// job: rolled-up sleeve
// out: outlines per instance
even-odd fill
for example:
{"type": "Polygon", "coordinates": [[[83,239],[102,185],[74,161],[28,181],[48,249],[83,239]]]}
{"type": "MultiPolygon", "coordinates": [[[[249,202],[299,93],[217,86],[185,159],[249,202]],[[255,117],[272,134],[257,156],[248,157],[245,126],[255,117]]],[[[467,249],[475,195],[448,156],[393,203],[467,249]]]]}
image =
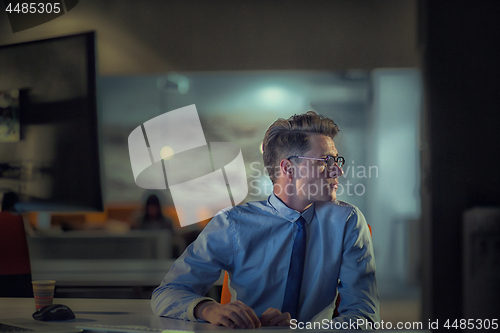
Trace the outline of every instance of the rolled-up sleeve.
{"type": "Polygon", "coordinates": [[[333,319],[336,321],[343,322],[355,321],[360,323],[368,321],[372,323],[380,321],[379,307],[379,298],[375,274],[375,263],[373,245],[369,229],[363,214],[355,207],[347,220],[345,231],[344,240],[344,250],[342,256],[342,262],[339,275],[340,282],[338,288],[341,299],[339,307],[339,316],[333,319]]]}
{"type": "Polygon", "coordinates": [[[153,291],[151,302],[152,310],[156,315],[186,320],[196,321],[194,310],[197,304],[204,300],[211,299],[204,296],[221,274],[221,270],[227,270],[233,265],[234,251],[232,236],[234,231],[225,211],[220,211],[210,222],[196,239],[175,262],[159,286],[153,291]]]}

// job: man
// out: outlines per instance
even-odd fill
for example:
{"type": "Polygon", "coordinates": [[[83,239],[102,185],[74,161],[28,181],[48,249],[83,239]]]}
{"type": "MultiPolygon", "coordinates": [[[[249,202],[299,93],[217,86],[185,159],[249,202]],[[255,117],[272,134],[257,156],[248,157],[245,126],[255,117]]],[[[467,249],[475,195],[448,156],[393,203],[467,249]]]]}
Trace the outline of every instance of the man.
{"type": "Polygon", "coordinates": [[[273,194],[266,200],[228,208],[218,213],[205,228],[198,238],[174,264],[152,297],[152,309],[156,315],[195,321],[204,321],[233,328],[254,328],[273,325],[290,325],[291,318],[303,322],[319,318],[321,312],[331,316],[338,288],[341,299],[338,316],[334,320],[342,323],[362,319],[371,322],[379,321],[379,305],[372,243],[367,224],[361,212],[354,206],[336,200],[336,190],[344,159],[338,155],[333,139],[339,131],[337,125],[330,119],[310,111],[305,114],[293,116],[287,120],[279,119],[267,129],[263,143],[263,159],[273,184],[273,194]],[[202,297],[219,277],[222,269],[228,271],[233,302],[222,305],[207,297],[202,297]]]}

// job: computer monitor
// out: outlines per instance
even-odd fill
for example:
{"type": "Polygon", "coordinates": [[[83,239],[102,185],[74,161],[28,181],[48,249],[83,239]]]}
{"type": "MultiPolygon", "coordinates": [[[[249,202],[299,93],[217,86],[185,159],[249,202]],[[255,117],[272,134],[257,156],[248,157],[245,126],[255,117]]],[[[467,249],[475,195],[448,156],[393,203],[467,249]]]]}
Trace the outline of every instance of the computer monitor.
{"type": "Polygon", "coordinates": [[[10,45],[0,46],[0,197],[3,209],[17,212],[38,211],[79,211],[102,210],[100,142],[96,89],[96,61],[95,32],[80,34],[10,45]]]}

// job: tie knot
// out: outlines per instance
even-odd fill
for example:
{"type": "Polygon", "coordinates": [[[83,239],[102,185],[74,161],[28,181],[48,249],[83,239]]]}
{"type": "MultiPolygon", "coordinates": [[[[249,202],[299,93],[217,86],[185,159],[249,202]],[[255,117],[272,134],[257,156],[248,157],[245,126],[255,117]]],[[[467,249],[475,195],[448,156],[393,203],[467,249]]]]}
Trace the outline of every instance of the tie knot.
{"type": "Polygon", "coordinates": [[[306,222],[304,218],[302,216],[298,218],[296,222],[299,228],[303,228],[304,227],[306,222]]]}

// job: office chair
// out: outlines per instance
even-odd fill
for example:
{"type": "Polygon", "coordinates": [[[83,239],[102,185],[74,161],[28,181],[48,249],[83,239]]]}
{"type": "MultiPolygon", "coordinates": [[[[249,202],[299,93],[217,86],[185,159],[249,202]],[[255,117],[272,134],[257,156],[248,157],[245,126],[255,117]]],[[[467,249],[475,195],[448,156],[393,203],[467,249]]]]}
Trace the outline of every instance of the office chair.
{"type": "MultiPolygon", "coordinates": [[[[222,290],[221,296],[221,300],[220,304],[226,304],[231,302],[231,295],[229,289],[228,282],[229,278],[226,270],[225,273],[222,290]]],[[[340,302],[340,295],[336,298],[336,303],[333,317],[335,317],[339,315],[338,309],[340,302]]],[[[368,224],[370,235],[372,235],[372,229],[370,225],[368,224]]]]}
{"type": "Polygon", "coordinates": [[[228,279],[229,279],[227,271],[225,271],[224,279],[223,284],[221,295],[221,299],[220,304],[226,304],[231,302],[231,296],[228,285],[228,279]]]}
{"type": "Polygon", "coordinates": [[[22,215],[13,215],[8,212],[0,212],[0,297],[33,297],[31,282],[31,271],[29,254],[27,240],[22,215]]]}

